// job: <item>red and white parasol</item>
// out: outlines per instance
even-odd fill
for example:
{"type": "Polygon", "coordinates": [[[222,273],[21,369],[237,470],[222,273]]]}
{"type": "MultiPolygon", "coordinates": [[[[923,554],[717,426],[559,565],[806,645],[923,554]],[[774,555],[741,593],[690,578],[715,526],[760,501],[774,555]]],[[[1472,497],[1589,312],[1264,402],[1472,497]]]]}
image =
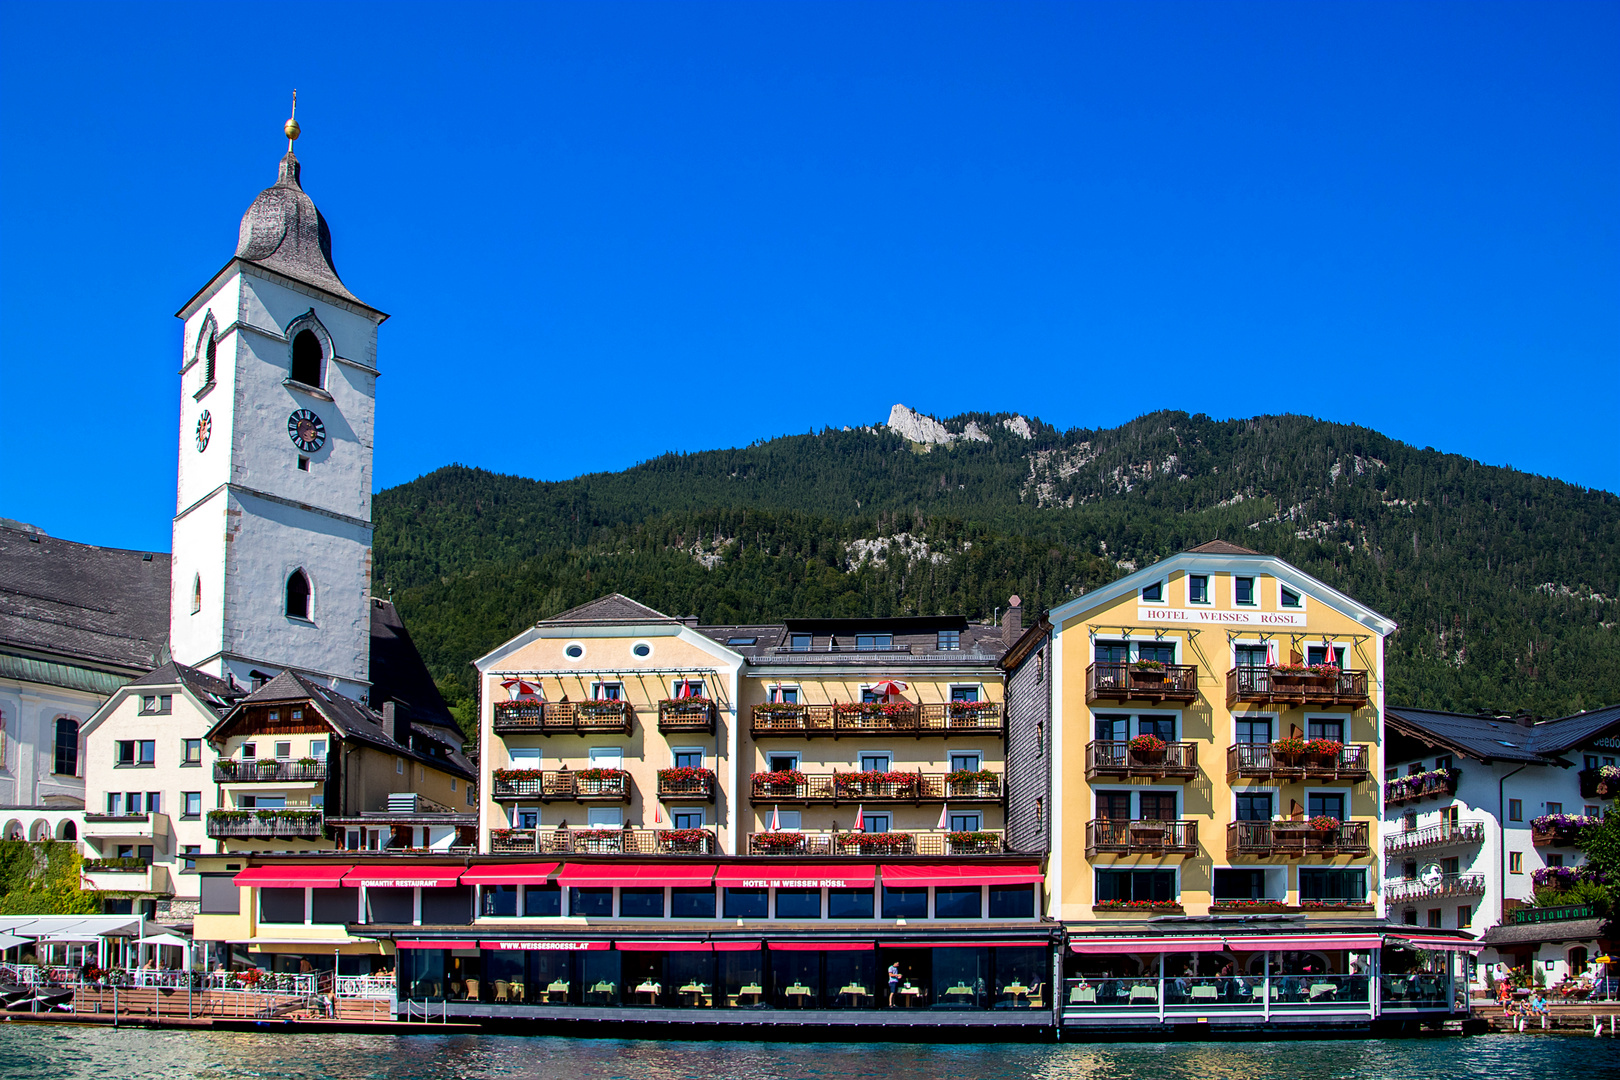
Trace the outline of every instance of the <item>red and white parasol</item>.
{"type": "Polygon", "coordinates": [[[773,805],[773,810],[768,831],[774,833],[780,831],[779,807],[773,805]]]}
{"type": "Polygon", "coordinates": [[[536,683],[532,683],[521,678],[513,677],[502,681],[501,686],[508,691],[510,700],[542,700],[540,686],[536,683]]]}
{"type": "Polygon", "coordinates": [[[907,684],[891,679],[885,679],[871,686],[871,692],[875,695],[880,695],[890,698],[896,697],[907,689],[907,684]]]}
{"type": "Polygon", "coordinates": [[[864,832],[864,814],[862,805],[858,805],[856,817],[851,831],[858,832],[864,832]]]}

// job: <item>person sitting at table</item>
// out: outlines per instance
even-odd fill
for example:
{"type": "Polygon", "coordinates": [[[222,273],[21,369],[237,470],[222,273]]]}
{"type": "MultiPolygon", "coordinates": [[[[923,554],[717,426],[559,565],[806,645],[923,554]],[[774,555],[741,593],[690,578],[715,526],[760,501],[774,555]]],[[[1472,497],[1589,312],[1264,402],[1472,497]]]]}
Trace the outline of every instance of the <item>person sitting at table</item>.
{"type": "Polygon", "coordinates": [[[888,983],[888,1004],[892,1009],[896,1004],[896,997],[900,989],[902,973],[897,961],[891,963],[887,971],[888,983]]]}

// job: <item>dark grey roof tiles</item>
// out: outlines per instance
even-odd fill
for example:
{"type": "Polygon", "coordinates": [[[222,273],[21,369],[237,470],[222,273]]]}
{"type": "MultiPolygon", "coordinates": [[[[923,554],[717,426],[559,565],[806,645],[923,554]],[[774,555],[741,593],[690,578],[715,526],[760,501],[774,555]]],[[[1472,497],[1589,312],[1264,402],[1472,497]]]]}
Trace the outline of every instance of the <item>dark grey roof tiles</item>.
{"type": "Polygon", "coordinates": [[[392,701],[405,712],[413,724],[445,728],[454,733],[458,746],[461,738],[459,729],[393,604],[389,601],[374,598],[371,602],[370,649],[370,677],[372,687],[369,700],[378,707],[384,702],[392,701]]]}
{"type": "Polygon", "coordinates": [[[1620,725],[1620,704],[1567,716],[1536,725],[1537,746],[1544,753],[1561,753],[1576,747],[1588,740],[1602,735],[1607,729],[1620,725]]]}
{"type": "Polygon", "coordinates": [[[1258,555],[1262,553],[1221,540],[1217,539],[1196,546],[1187,550],[1187,553],[1231,555],[1258,555]]]}
{"type": "Polygon", "coordinates": [[[1605,935],[1605,919],[1601,917],[1528,924],[1500,924],[1487,929],[1482,940],[1487,945],[1532,944],[1530,943],[1595,940],[1605,935]]]}
{"type": "Polygon", "coordinates": [[[170,560],[167,553],[134,551],[81,544],[22,530],[0,527],[0,643],[70,660],[137,670],[155,668],[165,652],[168,629],[170,560]]]}
{"type": "Polygon", "coordinates": [[[342,283],[332,262],[330,229],[310,197],[302,190],[300,181],[301,165],[290,149],[279,164],[277,181],[257,196],[241,220],[236,256],[356,303],[362,303],[342,283]]]}
{"type": "Polygon", "coordinates": [[[578,624],[595,625],[633,624],[655,622],[681,622],[616,592],[540,621],[539,625],[578,624]]]}
{"type": "Polygon", "coordinates": [[[1509,719],[1390,706],[1386,711],[1386,724],[1397,731],[1422,739],[1426,733],[1470,756],[1481,759],[1529,762],[1542,762],[1548,760],[1537,750],[1534,729],[1522,726],[1509,719]]]}
{"type": "Polygon", "coordinates": [[[237,699],[246,696],[246,692],[221,679],[188,666],[170,661],[132,681],[131,687],[185,684],[204,701],[222,714],[237,699]]]}

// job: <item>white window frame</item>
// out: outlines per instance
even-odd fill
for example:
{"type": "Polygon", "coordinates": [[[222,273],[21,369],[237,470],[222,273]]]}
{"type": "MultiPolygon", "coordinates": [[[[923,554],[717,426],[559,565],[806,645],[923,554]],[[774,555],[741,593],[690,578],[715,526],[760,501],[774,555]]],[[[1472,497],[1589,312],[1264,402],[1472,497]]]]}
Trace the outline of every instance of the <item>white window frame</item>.
{"type": "Polygon", "coordinates": [[[885,827],[882,831],[886,832],[895,830],[894,816],[891,810],[883,810],[867,813],[863,811],[863,832],[873,832],[876,831],[866,826],[866,821],[874,817],[882,817],[885,821],[885,827]]]}
{"type": "Polygon", "coordinates": [[[862,748],[856,754],[857,771],[870,771],[865,769],[862,759],[867,756],[874,756],[881,755],[888,759],[889,767],[882,770],[869,770],[889,772],[895,771],[893,766],[896,756],[894,752],[884,749],[862,748]]]}
{"type": "Polygon", "coordinates": [[[562,650],[563,657],[567,662],[576,664],[585,660],[588,654],[587,648],[584,642],[579,640],[571,640],[564,643],[562,650]],[[570,654],[570,650],[576,647],[580,650],[579,655],[575,656],[570,654]]]}
{"type": "Polygon", "coordinates": [[[771,757],[790,757],[794,760],[793,770],[802,769],[803,759],[803,752],[795,750],[787,751],[768,750],[763,752],[764,758],[764,771],[771,771],[770,761],[771,757]]]}
{"type": "Polygon", "coordinates": [[[1276,586],[1276,609],[1280,612],[1302,612],[1306,610],[1308,598],[1304,590],[1278,578],[1273,579],[1276,586]],[[1298,596],[1299,600],[1298,606],[1285,606],[1282,601],[1282,592],[1284,588],[1298,596]]]}
{"type": "Polygon", "coordinates": [[[1179,663],[1181,652],[1180,646],[1181,640],[1177,637],[1166,637],[1161,639],[1152,639],[1138,638],[1126,640],[1127,650],[1132,661],[1139,660],[1141,656],[1141,649],[1143,645],[1150,645],[1156,648],[1161,648],[1168,644],[1172,653],[1171,663],[1179,663]]]}
{"type": "Polygon", "coordinates": [[[598,678],[591,681],[590,701],[605,700],[627,700],[624,679],[610,679],[598,678]],[[598,697],[598,693],[601,687],[617,686],[619,695],[617,699],[603,699],[598,697]]]}
{"type": "Polygon", "coordinates": [[[625,749],[621,746],[589,747],[587,753],[588,768],[609,768],[624,769],[625,749]],[[612,760],[615,764],[606,764],[606,760],[612,760]]]}
{"type": "MultiPolygon", "coordinates": [[[[1273,814],[1269,820],[1274,821],[1278,820],[1283,811],[1281,786],[1268,784],[1232,789],[1229,793],[1229,800],[1228,820],[1234,822],[1240,821],[1236,814],[1236,800],[1241,795],[1271,794],[1272,798],[1273,814]]],[[[1248,867],[1227,867],[1240,869],[1248,867]]]]}
{"type": "Polygon", "coordinates": [[[1236,657],[1236,651],[1238,647],[1264,647],[1266,651],[1266,661],[1268,666],[1278,664],[1278,658],[1277,643],[1275,639],[1268,639],[1253,637],[1233,637],[1229,643],[1229,665],[1233,668],[1239,666],[1236,657]]]}
{"type": "Polygon", "coordinates": [[[951,760],[958,755],[972,755],[977,763],[973,766],[973,771],[982,771],[984,767],[984,755],[982,750],[966,750],[954,748],[948,748],[946,752],[947,771],[957,771],[951,760]]]}
{"type": "Polygon", "coordinates": [[[1222,902],[1215,898],[1213,880],[1215,872],[1223,870],[1260,870],[1265,872],[1266,878],[1265,889],[1267,902],[1286,903],[1289,895],[1289,864],[1254,863],[1245,865],[1217,864],[1211,867],[1211,903],[1222,902]]]}
{"type": "Polygon", "coordinates": [[[1352,792],[1350,788],[1318,786],[1306,786],[1303,791],[1302,807],[1306,820],[1311,818],[1310,804],[1310,798],[1313,794],[1338,795],[1343,797],[1344,813],[1339,819],[1343,825],[1352,821],[1353,805],[1352,792]]]}
{"type": "Polygon", "coordinates": [[[644,639],[638,639],[630,644],[630,655],[633,662],[642,662],[649,661],[653,658],[656,648],[652,641],[644,639]],[[645,656],[636,654],[636,649],[644,647],[648,650],[645,656]]]}
{"type": "Polygon", "coordinates": [[[622,807],[613,806],[601,807],[592,806],[587,808],[587,827],[592,828],[622,828],[624,823],[624,811],[622,807]],[[605,818],[609,815],[614,815],[619,820],[598,822],[592,819],[599,816],[605,818]]]}
{"type": "Polygon", "coordinates": [[[703,747],[691,746],[671,746],[670,751],[670,757],[671,767],[679,767],[676,763],[679,754],[697,754],[700,758],[700,763],[697,768],[706,768],[707,753],[703,747]]]}
{"type": "Polygon", "coordinates": [[[980,682],[954,682],[947,685],[947,702],[956,700],[953,695],[955,690],[973,690],[976,696],[974,700],[979,703],[987,700],[984,684],[980,682]]]}
{"type": "Polygon", "coordinates": [[[1272,736],[1271,742],[1280,737],[1280,727],[1282,718],[1280,712],[1250,712],[1248,713],[1234,713],[1230,715],[1231,727],[1229,731],[1229,745],[1237,745],[1236,730],[1237,723],[1241,721],[1251,721],[1266,720],[1270,721],[1272,736]]]}
{"type": "Polygon", "coordinates": [[[698,696],[712,701],[709,691],[709,680],[702,676],[693,677],[689,676],[680,676],[670,680],[668,697],[672,700],[676,698],[682,686],[689,683],[697,683],[701,688],[698,696]]]}
{"type": "Polygon", "coordinates": [[[696,807],[672,807],[668,809],[671,827],[680,828],[703,828],[708,825],[705,807],[700,806],[696,807]],[[700,822],[695,826],[680,826],[675,824],[676,815],[686,815],[689,814],[697,814],[700,822]]]}
{"type": "Polygon", "coordinates": [[[1312,721],[1334,721],[1340,723],[1342,734],[1341,742],[1349,746],[1352,729],[1353,715],[1345,713],[1307,712],[1303,714],[1302,727],[1305,738],[1310,739],[1310,726],[1312,721]]]}
{"type": "Polygon", "coordinates": [[[984,816],[982,810],[964,810],[962,811],[952,811],[948,813],[947,819],[948,825],[950,817],[971,815],[978,820],[978,823],[973,829],[955,830],[953,826],[951,831],[982,831],[984,828],[984,816]]]}
{"type": "Polygon", "coordinates": [[[1148,710],[1129,713],[1133,722],[1128,728],[1128,739],[1140,733],[1140,723],[1142,719],[1160,720],[1167,717],[1172,720],[1174,732],[1176,739],[1171,741],[1182,741],[1183,729],[1183,718],[1180,710],[1148,710]]]}
{"type": "Polygon", "coordinates": [[[766,686],[766,703],[773,703],[778,691],[791,691],[795,696],[797,700],[793,702],[785,702],[791,704],[804,704],[802,687],[797,683],[778,683],[766,686]]]}
{"type": "Polygon", "coordinates": [[[1198,573],[1186,572],[1184,576],[1184,593],[1187,605],[1192,606],[1215,606],[1213,584],[1217,575],[1208,573],[1198,573]],[[1191,584],[1194,577],[1203,579],[1205,584],[1205,599],[1199,601],[1192,599],[1191,584]]]}
{"type": "Polygon", "coordinates": [[[1138,590],[1138,602],[1147,605],[1167,605],[1168,583],[1167,578],[1160,578],[1155,581],[1145,583],[1138,590]],[[1157,585],[1159,589],[1159,597],[1156,601],[1148,599],[1144,594],[1147,589],[1157,585]]]}

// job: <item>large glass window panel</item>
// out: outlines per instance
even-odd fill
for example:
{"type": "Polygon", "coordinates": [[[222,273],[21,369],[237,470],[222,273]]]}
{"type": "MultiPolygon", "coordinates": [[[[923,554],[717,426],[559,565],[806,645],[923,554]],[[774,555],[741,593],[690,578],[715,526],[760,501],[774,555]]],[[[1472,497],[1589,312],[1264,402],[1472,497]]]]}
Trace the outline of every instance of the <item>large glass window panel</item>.
{"type": "Polygon", "coordinates": [[[823,954],[824,972],[824,1007],[842,1009],[866,1009],[876,1007],[879,1003],[876,953],[871,950],[850,950],[846,951],[830,951],[823,954]]]}
{"type": "Polygon", "coordinates": [[[832,919],[870,919],[874,917],[874,889],[845,888],[845,889],[828,889],[828,917],[832,919]]]}
{"type": "Polygon", "coordinates": [[[1034,1001],[1050,1001],[1046,986],[1049,961],[1046,949],[1029,947],[999,947],[994,950],[994,1007],[1000,1009],[1031,1008],[1034,1001]]]}
{"type": "Polygon", "coordinates": [[[1144,792],[1139,795],[1140,816],[1143,820],[1156,821],[1177,821],[1176,807],[1178,798],[1174,792],[1144,792]]]}
{"type": "Polygon", "coordinates": [[[932,950],[933,1008],[966,1010],[986,1007],[990,992],[989,983],[988,950],[980,948],[942,948],[932,950]]]}
{"type": "Polygon", "coordinates": [[[421,1001],[436,1001],[444,999],[447,950],[423,949],[400,949],[397,958],[397,976],[402,993],[410,1000],[421,1001]]]}
{"type": "Polygon", "coordinates": [[[608,917],[612,916],[612,889],[599,887],[574,887],[569,889],[569,911],[572,916],[608,917]]]}
{"type": "Polygon", "coordinates": [[[526,958],[523,952],[514,950],[484,950],[483,955],[484,978],[480,988],[480,1001],[499,1003],[514,1003],[514,988],[520,993],[525,989],[526,973],[526,958]]]}
{"type": "Polygon", "coordinates": [[[508,990],[514,1001],[532,1004],[580,1004],[582,992],[574,956],[566,952],[537,951],[529,954],[527,977],[520,990],[508,990]]]}
{"type": "Polygon", "coordinates": [[[1270,792],[1260,793],[1241,793],[1235,796],[1235,809],[1236,819],[1240,821],[1270,821],[1273,815],[1272,811],[1274,794],[1270,792]]]}
{"type": "Polygon", "coordinates": [[[293,923],[302,924],[305,919],[305,890],[301,888],[261,888],[259,892],[260,902],[260,921],[266,923],[289,924],[293,923]]]}
{"type": "Polygon", "coordinates": [[[1271,735],[1272,723],[1270,718],[1240,718],[1235,721],[1235,742],[1242,744],[1269,744],[1272,740],[1271,735]]]}
{"type": "Polygon", "coordinates": [[[1094,658],[1097,663],[1126,663],[1129,659],[1129,646],[1127,642],[1109,641],[1097,641],[1094,645],[1094,658]]]}
{"type": "Polygon", "coordinates": [[[473,915],[471,886],[455,886],[448,888],[423,888],[421,900],[422,923],[427,924],[461,925],[470,923],[473,915]]]}
{"type": "Polygon", "coordinates": [[[669,981],[665,970],[666,954],[661,952],[636,951],[621,953],[622,995],[622,1005],[633,1007],[654,1007],[666,1004],[666,994],[669,988],[669,981]]]}
{"type": "Polygon", "coordinates": [[[712,952],[673,952],[668,955],[666,965],[668,983],[663,1003],[672,1007],[699,1008],[712,1007],[714,1001],[715,969],[716,957],[712,952]]]}
{"type": "Polygon", "coordinates": [[[893,887],[884,885],[883,890],[883,918],[926,918],[928,906],[927,887],[893,887]]]}
{"type": "Polygon", "coordinates": [[[1267,667],[1268,653],[1268,647],[1264,645],[1241,645],[1234,645],[1234,658],[1235,666],[1244,667],[1267,667]]]}
{"type": "Polygon", "coordinates": [[[359,917],[359,889],[354,887],[341,888],[317,888],[312,891],[312,922],[324,924],[345,924],[357,921],[359,917]]]}
{"type": "Polygon", "coordinates": [[[1155,643],[1142,643],[1137,646],[1137,659],[1155,661],[1164,664],[1173,664],[1175,651],[1174,646],[1169,644],[1155,643]]]}
{"type": "Polygon", "coordinates": [[[620,894],[620,918],[664,918],[664,890],[660,888],[623,888],[620,894]]]}
{"type": "Polygon", "coordinates": [[[516,916],[518,912],[518,885],[489,885],[482,888],[482,914],[487,917],[516,916]]]}
{"type": "Polygon", "coordinates": [[[884,948],[879,950],[878,963],[884,1006],[892,1008],[927,1008],[933,1001],[933,955],[936,950],[929,948],[884,948]],[[897,975],[890,969],[898,969],[897,975]]]}
{"type": "Polygon", "coordinates": [[[819,1007],[821,978],[821,953],[816,951],[771,951],[770,956],[774,1005],[786,1009],[811,1009],[819,1007]]]}
{"type": "Polygon", "coordinates": [[[552,917],[561,915],[561,885],[530,885],[525,887],[524,896],[524,914],[529,917],[552,917]]]}
{"type": "Polygon", "coordinates": [[[1308,813],[1309,817],[1326,816],[1332,817],[1343,821],[1345,816],[1345,797],[1343,793],[1314,792],[1308,794],[1307,800],[1308,806],[1308,813]]]}
{"type": "Polygon", "coordinates": [[[729,887],[724,889],[724,918],[768,918],[768,890],[764,888],[733,888],[729,887]]]}
{"type": "Polygon", "coordinates": [[[1098,741],[1111,742],[1123,742],[1129,740],[1129,715],[1097,715],[1095,719],[1095,737],[1098,741]]]}
{"type": "Polygon", "coordinates": [[[1314,739],[1321,738],[1344,742],[1344,723],[1342,719],[1317,718],[1308,720],[1307,725],[1307,734],[1309,738],[1314,739]]]}
{"type": "Polygon", "coordinates": [[[480,951],[476,949],[464,950],[449,950],[445,974],[445,992],[448,1000],[478,1000],[482,990],[482,960],[480,951]]]}
{"type": "Polygon", "coordinates": [[[1015,884],[1013,885],[992,885],[989,889],[989,918],[1033,918],[1035,913],[1035,886],[1031,884],[1015,884]]]}
{"type": "Polygon", "coordinates": [[[821,919],[822,902],[820,889],[806,888],[793,889],[779,888],[776,892],[776,919],[821,919]]]}
{"type": "Polygon", "coordinates": [[[1138,717],[1137,726],[1139,735],[1145,735],[1150,734],[1168,742],[1176,741],[1176,721],[1174,717],[1152,716],[1138,717]]]}
{"type": "Polygon", "coordinates": [[[1362,868],[1342,869],[1301,867],[1299,871],[1299,892],[1301,900],[1352,901],[1365,901],[1367,893],[1366,886],[1366,870],[1362,868]]]}
{"type": "Polygon", "coordinates": [[[717,1007],[732,1008],[766,1008],[770,1005],[764,995],[764,963],[762,949],[741,950],[715,953],[719,994],[716,1003],[717,1007]]]}
{"type": "Polygon", "coordinates": [[[1266,871],[1254,869],[1215,869],[1214,874],[1214,888],[1213,895],[1215,900],[1233,900],[1266,899],[1266,871]]]}
{"type": "Polygon", "coordinates": [[[579,962],[580,1000],[582,1004],[593,1006],[610,1006],[619,1004],[620,970],[620,960],[625,954],[612,950],[594,950],[576,953],[579,962]]]}
{"type": "Polygon", "coordinates": [[[676,887],[671,890],[671,917],[676,918],[714,918],[716,909],[715,890],[711,887],[676,887]]]}
{"type": "Polygon", "coordinates": [[[940,886],[935,889],[935,917],[943,919],[977,919],[982,917],[982,896],[980,886],[940,886]]]}
{"type": "Polygon", "coordinates": [[[412,924],[414,916],[414,888],[367,888],[368,922],[385,924],[412,924]]]}

